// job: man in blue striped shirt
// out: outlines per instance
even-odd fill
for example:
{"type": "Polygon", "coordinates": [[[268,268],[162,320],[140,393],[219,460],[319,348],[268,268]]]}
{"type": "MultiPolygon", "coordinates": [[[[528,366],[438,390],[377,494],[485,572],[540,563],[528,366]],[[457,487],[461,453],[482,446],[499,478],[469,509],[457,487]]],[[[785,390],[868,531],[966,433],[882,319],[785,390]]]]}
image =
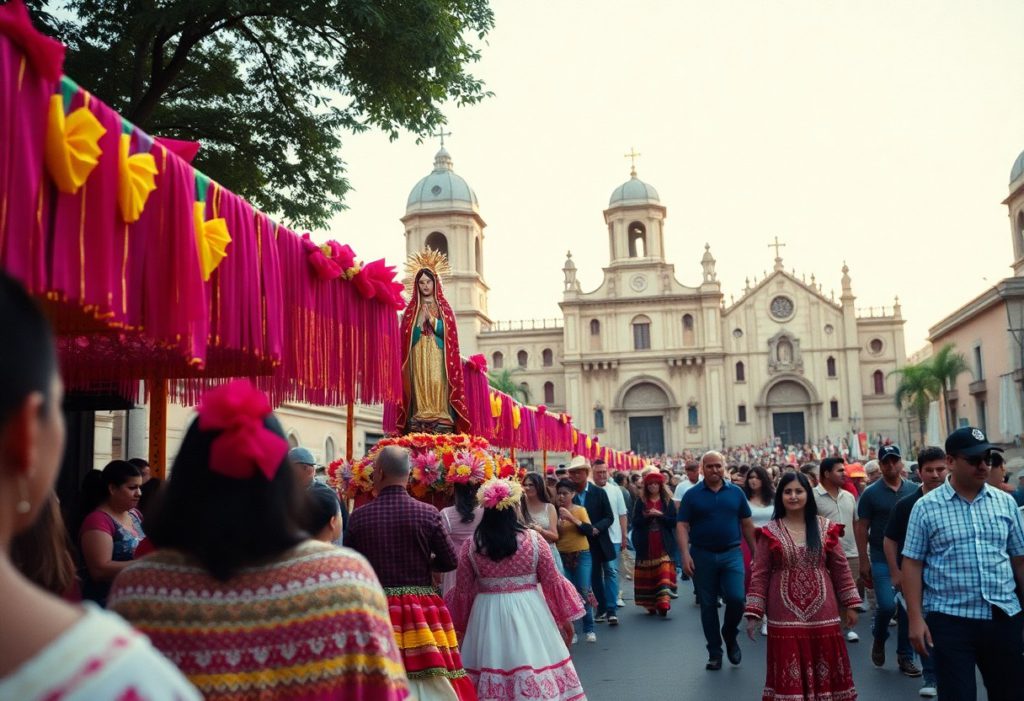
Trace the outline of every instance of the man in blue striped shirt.
{"type": "Polygon", "coordinates": [[[945,442],[950,480],[921,498],[912,509],[903,551],[903,588],[907,603],[911,643],[923,655],[934,654],[939,700],[972,701],[976,700],[975,665],[980,670],[991,701],[1024,701],[1024,639],[1024,616],[1019,595],[1024,589],[1024,522],[1011,496],[987,485],[991,450],[1001,450],[988,442],[980,428],[966,427],[954,431],[945,442]]]}

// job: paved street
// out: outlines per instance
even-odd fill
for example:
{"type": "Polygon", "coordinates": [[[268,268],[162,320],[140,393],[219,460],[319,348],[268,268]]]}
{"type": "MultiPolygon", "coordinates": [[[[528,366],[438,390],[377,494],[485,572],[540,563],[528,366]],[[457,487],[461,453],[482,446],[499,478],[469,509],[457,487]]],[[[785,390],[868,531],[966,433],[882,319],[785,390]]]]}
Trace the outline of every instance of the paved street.
{"type": "MultiPolygon", "coordinates": [[[[632,604],[630,587],[622,594],[627,606],[621,613],[619,626],[611,629],[605,624],[597,624],[597,644],[578,643],[573,650],[575,664],[590,701],[624,701],[640,697],[678,701],[692,699],[760,699],[765,673],[765,639],[760,636],[755,644],[741,631],[742,664],[735,668],[726,661],[721,672],[705,671],[706,652],[699,622],[699,610],[693,603],[692,584],[685,581],[667,619],[651,618],[632,604]]],[[[862,642],[849,645],[856,684],[862,701],[880,701],[918,699],[919,679],[909,679],[899,674],[895,662],[895,641],[891,637],[887,644],[887,667],[878,670],[870,664],[869,614],[862,614],[857,627],[862,642]]],[[[981,689],[979,699],[987,698],[981,689]]]]}

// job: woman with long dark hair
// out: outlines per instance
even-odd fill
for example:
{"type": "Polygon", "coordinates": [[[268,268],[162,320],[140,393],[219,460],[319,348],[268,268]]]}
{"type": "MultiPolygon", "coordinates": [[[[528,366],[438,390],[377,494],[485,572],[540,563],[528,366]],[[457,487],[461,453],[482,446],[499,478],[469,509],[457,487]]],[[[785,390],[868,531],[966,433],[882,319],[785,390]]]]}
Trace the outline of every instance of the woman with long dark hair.
{"type": "Polygon", "coordinates": [[[674,550],[675,542],[676,509],[671,494],[666,487],[664,474],[652,469],[643,476],[643,494],[634,504],[632,516],[633,529],[632,540],[636,553],[634,572],[634,599],[636,604],[646,610],[648,615],[658,615],[665,617],[670,609],[671,598],[677,588],[675,566],[669,554],[674,550]]]}
{"type": "Polygon", "coordinates": [[[557,511],[548,496],[544,478],[538,473],[531,473],[526,474],[523,480],[523,488],[525,504],[525,516],[529,519],[527,526],[533,529],[548,543],[555,560],[556,567],[560,573],[564,575],[564,570],[556,545],[559,537],[557,527],[557,511]]]}
{"type": "Polygon", "coordinates": [[[257,697],[264,699],[351,698],[399,701],[409,693],[382,588],[367,561],[348,550],[308,538],[302,528],[300,490],[287,457],[288,444],[266,397],[247,381],[239,380],[207,392],[183,441],[171,475],[151,518],[149,531],[157,552],[132,564],[119,575],[110,594],[110,607],[148,636],[157,648],[172,658],[209,701],[257,697]]]}
{"type": "Polygon", "coordinates": [[[537,532],[521,525],[515,511],[522,498],[522,487],[513,480],[491,479],[479,488],[479,500],[485,511],[473,539],[464,543],[460,550],[456,586],[445,598],[461,643],[462,661],[480,697],[497,701],[517,701],[521,699],[550,699],[564,701],[586,698],[566,647],[573,634],[573,620],[583,615],[583,602],[570,582],[557,572],[549,546],[537,532]]]}
{"type": "Polygon", "coordinates": [[[85,494],[85,518],[80,527],[79,538],[83,563],[83,597],[105,607],[113,578],[135,559],[135,549],[146,536],[142,527],[142,514],[137,508],[141,493],[142,476],[137,467],[123,460],[114,460],[107,464],[102,471],[102,480],[97,491],[85,494]]]}
{"type": "MultiPolygon", "coordinates": [[[[749,468],[744,477],[742,488],[750,506],[752,522],[755,527],[763,527],[772,519],[774,511],[775,488],[765,468],[755,465],[749,468]]],[[[749,590],[753,555],[750,551],[745,540],[741,540],[741,548],[744,564],[744,583],[745,591],[749,590]]],[[[763,635],[767,634],[767,623],[763,620],[761,631],[763,635]]]]}
{"type": "Polygon", "coordinates": [[[752,577],[745,611],[748,633],[752,640],[762,616],[767,615],[768,624],[767,675],[763,699],[796,698],[824,701],[855,699],[856,695],[846,644],[840,625],[839,601],[844,608],[844,617],[848,627],[855,625],[860,599],[839,540],[844,527],[819,516],[809,481],[802,473],[787,472],[781,478],[775,495],[773,520],[758,530],[752,577]]]}
{"type": "MultiPolygon", "coordinates": [[[[456,470],[449,470],[447,480],[454,482],[453,490],[454,504],[441,510],[441,518],[442,526],[451,540],[454,548],[457,553],[464,542],[472,538],[483,515],[483,509],[477,505],[477,490],[485,475],[481,467],[479,474],[459,475],[456,470]]],[[[456,575],[455,570],[443,573],[441,580],[442,596],[455,585],[456,575]]]]}

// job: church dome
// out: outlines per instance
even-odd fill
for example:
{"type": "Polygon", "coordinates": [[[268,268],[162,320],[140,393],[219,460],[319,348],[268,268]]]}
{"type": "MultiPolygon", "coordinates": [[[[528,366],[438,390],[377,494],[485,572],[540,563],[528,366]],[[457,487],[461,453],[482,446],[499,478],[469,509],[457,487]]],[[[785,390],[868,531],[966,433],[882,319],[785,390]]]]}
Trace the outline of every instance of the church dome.
{"type": "Polygon", "coordinates": [[[640,180],[634,170],[631,174],[631,178],[614,190],[610,198],[609,207],[650,204],[660,204],[659,196],[654,187],[640,180]]]}
{"type": "Polygon", "coordinates": [[[1011,170],[1010,179],[1011,184],[1024,175],[1024,151],[1022,151],[1015,161],[1011,170]]]}
{"type": "Polygon", "coordinates": [[[462,211],[471,213],[478,212],[478,198],[464,179],[453,171],[453,162],[447,150],[442,146],[435,156],[433,171],[414,186],[407,200],[407,214],[431,211],[462,211]]]}

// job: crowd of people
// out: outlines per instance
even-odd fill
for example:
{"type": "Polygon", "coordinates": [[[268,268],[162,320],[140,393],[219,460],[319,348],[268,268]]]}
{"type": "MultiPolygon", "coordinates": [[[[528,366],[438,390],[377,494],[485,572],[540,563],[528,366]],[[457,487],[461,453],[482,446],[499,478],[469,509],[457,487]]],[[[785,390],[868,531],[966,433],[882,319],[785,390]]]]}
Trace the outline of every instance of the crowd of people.
{"type": "Polygon", "coordinates": [[[915,469],[907,470],[897,445],[881,446],[876,464],[852,465],[836,455],[800,464],[735,463],[718,451],[625,475],[578,455],[567,465],[513,480],[489,478],[482,471],[452,472],[453,504],[442,511],[409,495],[410,455],[398,446],[381,449],[372,468],[374,498],[350,513],[335,491],[315,481],[311,454],[290,447],[266,397],[247,381],[228,382],[204,396],[165,484],[151,479],[145,461],[115,461],[87,478],[83,515],[66,529],[53,489],[64,445],[60,384],[52,335],[43,316],[21,287],[0,274],[0,314],[14,334],[0,350],[0,657],[0,698],[35,699],[459,699],[586,699],[586,692],[573,664],[572,646],[596,642],[599,625],[620,626],[620,575],[633,578],[634,604],[651,617],[668,617],[682,581],[691,581],[706,644],[708,673],[742,663],[741,630],[767,638],[767,673],[762,698],[844,701],[858,696],[847,646],[859,640],[852,628],[873,600],[871,663],[884,666],[891,621],[896,620],[896,665],[905,676],[924,677],[920,695],[967,701],[976,697],[975,669],[979,669],[992,701],[1024,699],[1024,523],[996,447],[975,427],[956,429],[941,447],[921,448],[915,469]]]}

